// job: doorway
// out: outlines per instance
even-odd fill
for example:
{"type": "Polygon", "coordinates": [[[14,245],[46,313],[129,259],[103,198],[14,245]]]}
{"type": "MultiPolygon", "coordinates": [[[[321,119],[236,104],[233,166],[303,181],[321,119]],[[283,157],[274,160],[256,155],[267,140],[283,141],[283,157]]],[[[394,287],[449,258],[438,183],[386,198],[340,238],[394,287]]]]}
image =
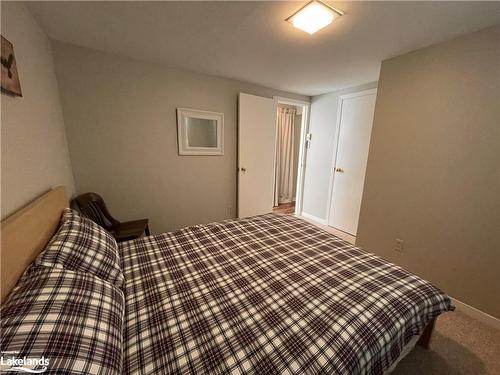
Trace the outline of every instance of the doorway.
{"type": "Polygon", "coordinates": [[[330,185],[330,194],[328,210],[328,225],[336,229],[355,237],[357,233],[358,223],[369,149],[377,89],[373,89],[346,95],[340,97],[339,102],[337,124],[337,144],[336,151],[332,165],[332,173],[330,185]]]}
{"type": "Polygon", "coordinates": [[[285,214],[298,214],[301,212],[303,177],[304,175],[305,156],[307,145],[306,135],[307,131],[307,122],[309,103],[276,97],[277,106],[276,115],[276,127],[274,167],[274,189],[273,212],[285,214]]]}
{"type": "Polygon", "coordinates": [[[294,206],[286,211],[300,215],[302,211],[303,188],[306,151],[309,143],[306,139],[310,104],[309,102],[279,97],[268,98],[239,92],[238,101],[238,187],[237,193],[238,217],[240,218],[269,213],[274,210],[276,191],[276,161],[277,153],[276,146],[278,105],[284,105],[299,108],[301,115],[300,122],[300,131],[299,150],[296,158],[298,159],[293,176],[295,190],[292,194],[289,204],[294,206]]]}

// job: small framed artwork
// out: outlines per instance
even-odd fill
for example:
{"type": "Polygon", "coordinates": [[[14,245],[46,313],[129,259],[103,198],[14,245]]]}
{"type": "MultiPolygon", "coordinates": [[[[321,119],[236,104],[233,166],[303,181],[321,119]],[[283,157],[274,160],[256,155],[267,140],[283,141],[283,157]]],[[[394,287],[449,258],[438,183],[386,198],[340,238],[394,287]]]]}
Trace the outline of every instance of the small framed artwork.
{"type": "Polygon", "coordinates": [[[199,110],[183,108],[177,108],[178,145],[179,151],[179,155],[224,155],[224,114],[222,113],[199,110]]]}
{"type": "Polygon", "coordinates": [[[1,36],[1,91],[16,96],[22,96],[22,93],[18,74],[17,65],[14,53],[13,46],[8,40],[1,36]]]}

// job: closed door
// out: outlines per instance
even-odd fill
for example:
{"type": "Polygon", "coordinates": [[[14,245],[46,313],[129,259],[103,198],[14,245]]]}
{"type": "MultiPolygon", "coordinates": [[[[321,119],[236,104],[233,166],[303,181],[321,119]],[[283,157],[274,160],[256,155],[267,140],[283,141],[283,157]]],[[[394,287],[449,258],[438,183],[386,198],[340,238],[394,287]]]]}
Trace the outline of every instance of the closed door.
{"type": "Polygon", "coordinates": [[[337,150],[333,171],[333,179],[329,217],[329,225],[355,236],[357,231],[362,196],[369,148],[376,96],[376,90],[369,90],[358,93],[342,96],[339,103],[339,126],[337,150]]]}
{"type": "Polygon", "coordinates": [[[247,217],[271,212],[273,207],[274,161],[276,126],[276,117],[277,109],[274,99],[239,93],[238,168],[238,217],[247,217]]]}

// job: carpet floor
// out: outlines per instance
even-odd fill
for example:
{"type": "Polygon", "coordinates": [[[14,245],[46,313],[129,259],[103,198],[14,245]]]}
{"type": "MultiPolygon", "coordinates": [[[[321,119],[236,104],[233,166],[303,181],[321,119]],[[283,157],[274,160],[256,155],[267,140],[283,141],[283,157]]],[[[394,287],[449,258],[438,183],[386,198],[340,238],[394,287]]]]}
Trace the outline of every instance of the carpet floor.
{"type": "Polygon", "coordinates": [[[460,312],[455,312],[443,314],[438,318],[431,341],[430,348],[427,350],[417,346],[401,361],[392,374],[397,375],[412,375],[417,374],[427,375],[440,374],[469,375],[489,374],[500,375],[500,331],[495,329],[460,312]]]}

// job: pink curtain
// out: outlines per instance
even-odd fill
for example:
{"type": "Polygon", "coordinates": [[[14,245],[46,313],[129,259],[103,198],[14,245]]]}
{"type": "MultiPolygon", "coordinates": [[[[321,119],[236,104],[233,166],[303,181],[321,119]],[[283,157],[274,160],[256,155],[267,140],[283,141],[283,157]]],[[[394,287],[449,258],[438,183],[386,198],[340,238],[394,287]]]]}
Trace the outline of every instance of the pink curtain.
{"type": "Polygon", "coordinates": [[[296,109],[290,108],[284,108],[280,107],[278,110],[277,133],[276,161],[275,186],[275,206],[281,203],[286,203],[294,200],[294,187],[295,183],[294,178],[294,127],[296,109]]]}

